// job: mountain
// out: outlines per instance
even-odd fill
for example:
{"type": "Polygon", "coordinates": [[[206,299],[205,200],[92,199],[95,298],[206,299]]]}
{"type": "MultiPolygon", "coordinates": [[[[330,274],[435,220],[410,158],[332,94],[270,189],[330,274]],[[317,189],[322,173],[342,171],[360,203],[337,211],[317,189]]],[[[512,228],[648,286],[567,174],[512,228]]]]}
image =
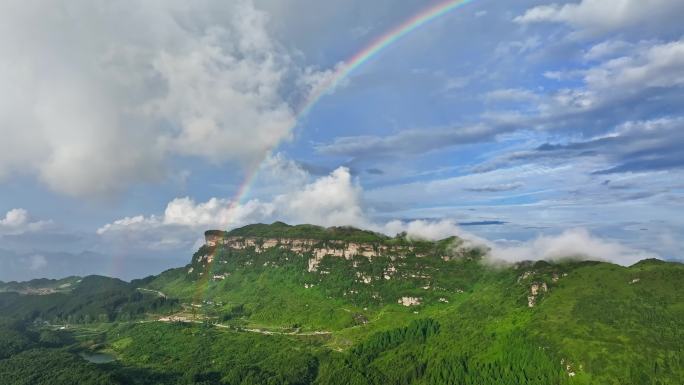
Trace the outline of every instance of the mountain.
{"type": "Polygon", "coordinates": [[[14,292],[22,294],[26,294],[45,295],[60,292],[69,292],[81,281],[80,277],[73,276],[61,279],[36,279],[24,282],[18,282],[14,281],[5,283],[5,282],[0,281],[0,293],[5,292],[14,292]]]}
{"type": "MultiPolygon", "coordinates": [[[[684,264],[647,259],[627,268],[604,262],[571,260],[526,262],[507,265],[491,263],[486,250],[475,248],[454,237],[435,242],[413,239],[402,233],[393,237],[348,227],[291,226],[278,222],[270,225],[256,224],[229,231],[206,231],[204,244],[193,256],[188,265],[129,283],[104,277],[85,277],[66,293],[37,293],[22,289],[21,293],[0,293],[0,313],[14,319],[0,323],[0,354],[0,383],[53,383],[55,376],[21,382],[40,365],[82,383],[151,384],[681,384],[684,371],[684,264]],[[72,358],[86,349],[106,352],[119,358],[115,362],[96,365],[72,358]],[[55,333],[55,324],[66,325],[65,335],[41,337],[42,333],[55,333]]],[[[51,282],[12,287],[55,287],[51,282]]]]}

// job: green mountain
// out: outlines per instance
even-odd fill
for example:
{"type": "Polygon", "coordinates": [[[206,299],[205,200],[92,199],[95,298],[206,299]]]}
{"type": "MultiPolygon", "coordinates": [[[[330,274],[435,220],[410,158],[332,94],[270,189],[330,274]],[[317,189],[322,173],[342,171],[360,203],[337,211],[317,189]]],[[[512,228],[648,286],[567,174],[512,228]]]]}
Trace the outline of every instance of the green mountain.
{"type": "Polygon", "coordinates": [[[23,294],[32,294],[41,295],[50,294],[58,292],[68,292],[79,283],[81,279],[80,277],[73,276],[61,279],[36,279],[25,282],[4,282],[0,281],[0,293],[5,292],[15,292],[23,294]]]}
{"type": "Polygon", "coordinates": [[[87,277],[73,283],[70,291],[42,293],[16,289],[11,293],[0,293],[0,313],[7,318],[0,322],[0,383],[13,384],[503,384],[682,384],[684,365],[684,265],[648,259],[629,267],[594,261],[527,262],[510,265],[492,264],[486,253],[454,237],[436,242],[412,239],[403,234],[392,237],[352,228],[325,228],[308,225],[291,226],[278,222],[270,225],[251,225],[228,232],[207,231],[205,244],[193,256],[189,265],[129,283],[103,277],[87,277]],[[95,351],[117,357],[113,362],[93,364],[78,356],[95,351]]]}

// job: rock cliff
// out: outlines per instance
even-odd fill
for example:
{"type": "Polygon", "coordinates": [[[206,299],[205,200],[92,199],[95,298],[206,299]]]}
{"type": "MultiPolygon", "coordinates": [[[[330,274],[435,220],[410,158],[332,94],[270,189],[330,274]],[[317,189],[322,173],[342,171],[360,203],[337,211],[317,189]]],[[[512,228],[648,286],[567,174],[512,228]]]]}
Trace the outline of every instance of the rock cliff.
{"type": "MultiPolygon", "coordinates": [[[[258,254],[272,248],[282,248],[295,253],[309,256],[308,271],[315,271],[323,257],[330,256],[344,258],[349,260],[356,256],[363,256],[369,259],[379,256],[388,256],[392,258],[401,258],[410,253],[420,256],[424,256],[415,252],[415,247],[410,245],[387,245],[380,242],[358,242],[342,240],[324,240],[312,238],[261,237],[255,236],[227,236],[217,231],[210,231],[205,234],[205,244],[211,248],[222,247],[235,250],[252,250],[258,254]]],[[[205,256],[208,261],[212,261],[212,256],[205,256]]]]}

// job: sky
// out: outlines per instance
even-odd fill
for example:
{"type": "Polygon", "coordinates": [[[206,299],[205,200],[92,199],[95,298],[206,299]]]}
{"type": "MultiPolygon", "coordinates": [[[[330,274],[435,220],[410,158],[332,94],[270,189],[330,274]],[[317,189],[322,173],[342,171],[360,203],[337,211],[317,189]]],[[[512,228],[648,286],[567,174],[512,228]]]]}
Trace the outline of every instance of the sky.
{"type": "Polygon", "coordinates": [[[511,261],[578,255],[628,265],[646,257],[684,261],[684,20],[684,2],[677,0],[472,1],[404,35],[331,87],[326,87],[354,56],[404,21],[441,2],[425,0],[247,0],[221,1],[59,0],[53,1],[9,0],[0,5],[0,281],[97,273],[131,279],[187,264],[208,229],[229,229],[255,222],[313,223],[325,226],[352,225],[392,235],[402,231],[428,239],[457,235],[490,248],[495,258],[511,261]],[[304,115],[300,108],[320,89],[325,91],[304,115]]]}

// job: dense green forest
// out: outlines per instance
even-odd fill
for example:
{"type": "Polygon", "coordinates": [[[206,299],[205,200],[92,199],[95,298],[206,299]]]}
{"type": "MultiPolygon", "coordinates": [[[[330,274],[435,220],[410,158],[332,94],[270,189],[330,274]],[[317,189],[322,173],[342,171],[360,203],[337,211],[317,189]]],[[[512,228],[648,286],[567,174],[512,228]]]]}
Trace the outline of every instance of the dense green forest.
{"type": "Polygon", "coordinates": [[[70,285],[52,291],[66,282],[46,281],[16,283],[0,297],[0,384],[312,384],[529,385],[579,384],[682,385],[684,377],[684,265],[649,259],[629,267],[600,262],[571,260],[494,265],[487,260],[486,251],[462,247],[456,238],[434,243],[408,239],[404,234],[391,238],[349,228],[324,229],[313,226],[290,226],[278,223],[246,227],[229,233],[211,232],[221,237],[304,238],[313,240],[314,247],[341,247],[340,242],[369,242],[375,247],[401,245],[401,253],[345,257],[323,256],[314,271],[308,267],[313,254],[280,247],[265,249],[203,246],[186,266],[130,283],[104,277],[69,278],[70,285]],[[83,359],[93,352],[112,356],[111,362],[93,363],[83,359]]]}

